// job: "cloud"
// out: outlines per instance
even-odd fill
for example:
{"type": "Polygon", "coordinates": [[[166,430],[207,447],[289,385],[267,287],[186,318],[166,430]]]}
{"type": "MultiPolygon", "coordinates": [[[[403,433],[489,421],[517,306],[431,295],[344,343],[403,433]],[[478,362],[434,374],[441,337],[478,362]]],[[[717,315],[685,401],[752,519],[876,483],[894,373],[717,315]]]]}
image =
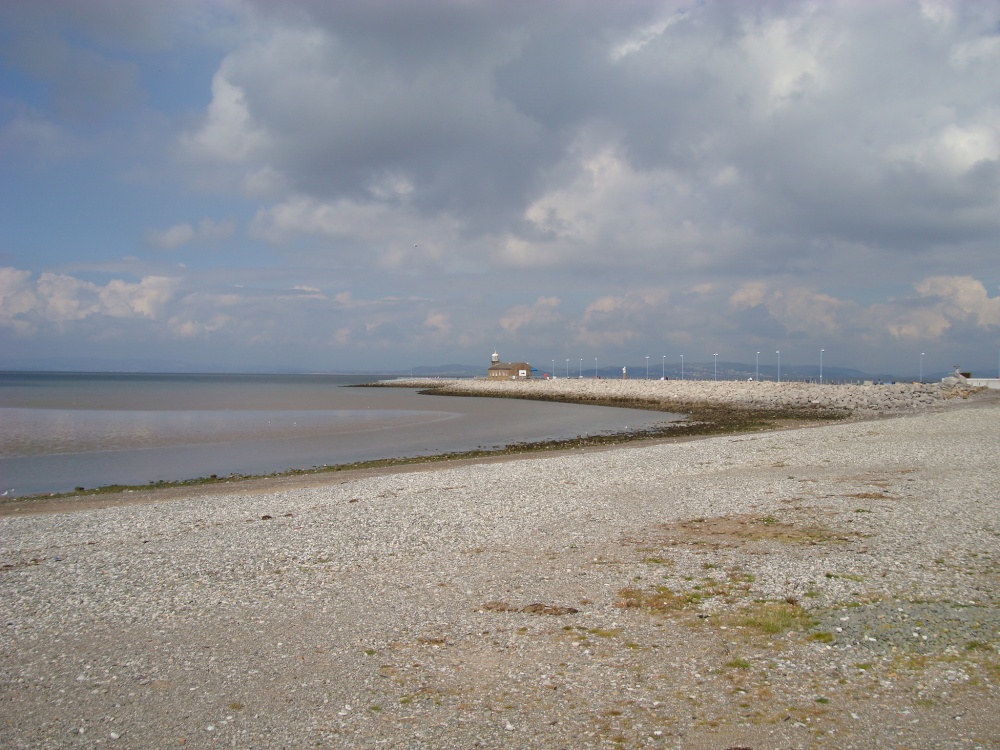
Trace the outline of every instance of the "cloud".
{"type": "MultiPolygon", "coordinates": [[[[5,160],[16,160],[25,162],[34,167],[49,166],[81,153],[85,149],[72,132],[47,118],[41,113],[29,107],[22,106],[17,108],[0,128],[0,157],[5,160]]],[[[9,108],[0,103],[0,115],[6,115],[9,108]]]]}
{"type": "Polygon", "coordinates": [[[234,234],[236,227],[235,221],[231,220],[216,221],[206,218],[198,222],[197,229],[188,223],[176,224],[164,230],[148,230],[143,238],[147,245],[163,250],[172,250],[195,241],[210,243],[230,237],[234,234]]]}
{"type": "Polygon", "coordinates": [[[448,315],[438,311],[430,311],[427,315],[424,321],[424,327],[442,335],[447,335],[451,333],[452,329],[452,325],[448,315]]]}
{"type": "Polygon", "coordinates": [[[671,319],[667,312],[671,293],[665,289],[646,288],[637,290],[621,295],[611,295],[600,297],[587,305],[577,328],[577,340],[590,347],[618,346],[644,337],[644,331],[671,319]]]}
{"type": "Polygon", "coordinates": [[[943,337],[957,324],[968,324],[985,330],[1000,327],[1000,296],[990,297],[982,282],[972,277],[937,276],[923,279],[913,284],[917,296],[907,296],[864,306],[852,300],[840,299],[807,287],[775,288],[767,283],[758,281],[744,283],[729,296],[729,304],[735,311],[746,312],[758,307],[765,310],[770,319],[780,324],[788,334],[801,333],[829,338],[841,335],[862,333],[872,342],[888,336],[898,339],[932,341],[943,337]]]}
{"type": "Polygon", "coordinates": [[[0,326],[10,328],[20,335],[27,335],[35,330],[25,316],[32,311],[37,304],[37,295],[31,280],[32,274],[28,271],[7,267],[0,267],[0,326]]]}
{"type": "Polygon", "coordinates": [[[177,290],[177,279],[165,277],[145,277],[137,283],[131,283],[116,279],[109,282],[97,292],[102,305],[101,313],[114,317],[128,318],[137,315],[153,319],[158,318],[168,302],[173,298],[177,290]]]}
{"type": "Polygon", "coordinates": [[[743,283],[729,298],[729,305],[738,312],[762,305],[773,320],[780,323],[788,333],[801,332],[824,336],[840,333],[846,320],[855,317],[858,307],[849,301],[841,300],[813,289],[801,287],[773,288],[761,281],[743,283]]]}
{"type": "Polygon", "coordinates": [[[230,82],[224,66],[214,77],[212,83],[212,98],[203,124],[198,130],[182,135],[180,144],[193,158],[226,164],[243,164],[267,146],[267,136],[264,130],[254,122],[248,108],[245,92],[238,86],[230,82]]]}
{"type": "Polygon", "coordinates": [[[995,123],[1000,122],[1000,110],[986,114],[992,122],[973,124],[964,127],[953,123],[947,125],[931,136],[915,143],[890,147],[888,154],[889,158],[910,162],[923,169],[942,172],[953,177],[962,175],[981,163],[995,162],[1000,156],[1000,131],[995,123]]]}
{"type": "Polygon", "coordinates": [[[990,297],[983,283],[979,280],[968,276],[960,277],[955,276],[949,277],[940,276],[925,279],[915,285],[915,289],[922,297],[935,300],[946,314],[953,319],[966,320],[981,328],[1000,327],[1000,296],[990,297]]]}
{"type": "Polygon", "coordinates": [[[511,308],[500,318],[500,327],[508,334],[512,334],[527,326],[549,325],[556,317],[555,311],[560,307],[560,300],[555,297],[540,297],[531,305],[518,305],[511,308]]]}
{"type": "Polygon", "coordinates": [[[169,250],[175,249],[192,241],[195,236],[195,229],[189,224],[185,223],[172,226],[165,230],[160,231],[156,230],[151,230],[146,233],[145,240],[148,244],[160,249],[169,250]]]}
{"type": "Polygon", "coordinates": [[[157,318],[177,293],[178,281],[169,277],[149,276],[135,282],[113,279],[103,286],[64,274],[42,272],[35,281],[31,272],[8,267],[0,267],[0,326],[7,326],[23,332],[33,331],[45,323],[59,326],[97,316],[113,318],[157,318]]]}

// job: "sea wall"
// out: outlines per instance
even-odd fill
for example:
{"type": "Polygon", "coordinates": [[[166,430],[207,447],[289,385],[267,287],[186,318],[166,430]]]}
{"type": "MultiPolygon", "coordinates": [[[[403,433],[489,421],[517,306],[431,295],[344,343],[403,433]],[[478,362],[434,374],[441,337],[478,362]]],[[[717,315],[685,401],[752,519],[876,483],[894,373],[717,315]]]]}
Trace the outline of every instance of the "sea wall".
{"type": "Polygon", "coordinates": [[[939,405],[948,399],[965,398],[984,390],[936,383],[904,383],[869,385],[839,385],[795,382],[711,381],[588,379],[559,378],[506,381],[422,379],[402,379],[391,384],[408,387],[432,387],[450,394],[546,399],[553,398],[580,401],[646,402],[663,407],[680,404],[732,405],[758,409],[774,409],[812,407],[824,409],[847,411],[860,416],[910,411],[939,405]]]}

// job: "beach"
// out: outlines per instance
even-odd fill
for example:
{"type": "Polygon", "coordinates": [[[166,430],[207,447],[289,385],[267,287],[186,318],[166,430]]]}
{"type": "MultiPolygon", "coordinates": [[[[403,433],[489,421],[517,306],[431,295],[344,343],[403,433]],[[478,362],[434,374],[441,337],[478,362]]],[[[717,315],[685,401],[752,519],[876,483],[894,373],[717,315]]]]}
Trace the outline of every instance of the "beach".
{"type": "Polygon", "coordinates": [[[1000,748],[1000,502],[1000,405],[995,394],[922,384],[856,386],[563,380],[548,382],[447,381],[434,387],[501,396],[639,401],[661,408],[686,402],[846,410],[852,418],[816,426],[562,451],[520,458],[189,488],[106,503],[106,507],[74,504],[0,516],[0,604],[5,618],[0,660],[0,746],[7,748],[117,747],[391,748],[1000,748]]]}

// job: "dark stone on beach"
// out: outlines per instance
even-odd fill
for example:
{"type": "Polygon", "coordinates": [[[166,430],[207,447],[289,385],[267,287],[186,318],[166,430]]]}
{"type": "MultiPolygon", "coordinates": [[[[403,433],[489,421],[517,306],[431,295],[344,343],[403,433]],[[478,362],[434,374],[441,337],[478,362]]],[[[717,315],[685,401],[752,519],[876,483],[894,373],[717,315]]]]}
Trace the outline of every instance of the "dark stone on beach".
{"type": "Polygon", "coordinates": [[[579,613],[578,609],[570,607],[552,605],[548,605],[541,603],[536,603],[530,604],[522,608],[515,607],[503,601],[493,601],[483,604],[481,608],[483,611],[498,612],[512,612],[542,615],[559,616],[579,613]]]}
{"type": "Polygon", "coordinates": [[[579,612],[577,608],[547,605],[540,603],[534,603],[524,607],[520,611],[524,613],[546,615],[558,616],[570,614],[575,614],[579,612]]]}

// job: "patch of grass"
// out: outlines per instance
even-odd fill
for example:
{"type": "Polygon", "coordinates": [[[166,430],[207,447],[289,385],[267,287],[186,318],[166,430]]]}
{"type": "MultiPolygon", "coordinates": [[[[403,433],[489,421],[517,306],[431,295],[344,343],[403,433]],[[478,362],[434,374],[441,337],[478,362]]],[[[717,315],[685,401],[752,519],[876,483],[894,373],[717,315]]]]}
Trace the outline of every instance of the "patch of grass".
{"type": "Polygon", "coordinates": [[[973,640],[968,642],[964,645],[964,649],[968,651],[979,650],[990,650],[989,644],[978,640],[973,640]]]}
{"type": "Polygon", "coordinates": [[[816,632],[809,635],[809,640],[822,643],[830,643],[835,639],[832,633],[823,631],[825,632],[816,632]]]}
{"type": "Polygon", "coordinates": [[[732,620],[733,624],[754,630],[764,634],[773,635],[795,630],[804,630],[813,624],[813,619],[804,608],[797,604],[786,602],[757,602],[751,606],[733,615],[732,620]]]}
{"type": "Polygon", "coordinates": [[[615,602],[616,607],[627,609],[632,608],[640,608],[663,612],[682,609],[686,603],[685,599],[677,594],[667,587],[663,586],[657,586],[650,590],[630,586],[622,589],[618,592],[618,598],[615,602]]]}
{"type": "Polygon", "coordinates": [[[621,629],[614,629],[592,628],[587,630],[588,633],[595,636],[603,638],[609,638],[614,637],[620,634],[621,629]]]}
{"type": "MultiPolygon", "coordinates": [[[[735,540],[741,542],[770,541],[786,544],[815,544],[844,543],[861,536],[858,532],[832,529],[817,523],[798,524],[782,521],[773,515],[760,517],[748,515],[734,515],[709,518],[699,518],[686,521],[658,525],[659,535],[654,539],[662,544],[673,543],[679,534],[694,540],[696,544],[727,544],[735,540]]],[[[644,538],[644,542],[655,541],[644,538]]]]}
{"type": "Polygon", "coordinates": [[[732,659],[723,666],[734,669],[747,670],[751,668],[751,662],[746,659],[739,657],[737,657],[732,659]]]}

